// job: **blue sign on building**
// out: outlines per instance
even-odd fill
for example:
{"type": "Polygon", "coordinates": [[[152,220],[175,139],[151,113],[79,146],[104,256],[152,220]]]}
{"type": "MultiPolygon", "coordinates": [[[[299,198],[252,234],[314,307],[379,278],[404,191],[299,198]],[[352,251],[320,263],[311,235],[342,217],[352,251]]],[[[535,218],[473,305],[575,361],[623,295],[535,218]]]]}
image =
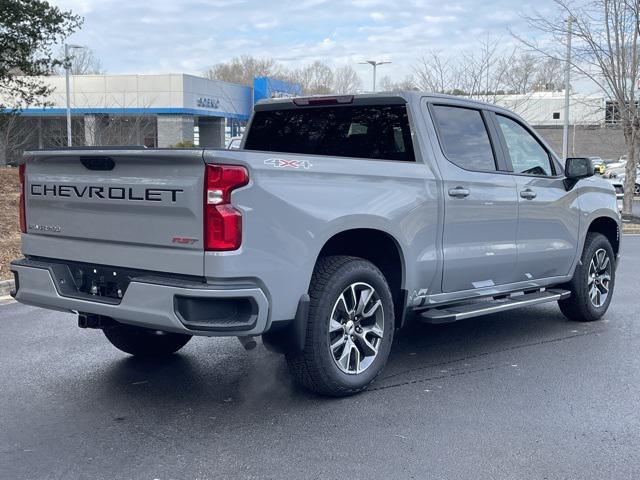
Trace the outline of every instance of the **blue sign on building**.
{"type": "Polygon", "coordinates": [[[296,84],[269,77],[259,77],[254,79],[254,104],[260,100],[274,98],[281,98],[299,96],[303,94],[301,85],[296,84]]]}

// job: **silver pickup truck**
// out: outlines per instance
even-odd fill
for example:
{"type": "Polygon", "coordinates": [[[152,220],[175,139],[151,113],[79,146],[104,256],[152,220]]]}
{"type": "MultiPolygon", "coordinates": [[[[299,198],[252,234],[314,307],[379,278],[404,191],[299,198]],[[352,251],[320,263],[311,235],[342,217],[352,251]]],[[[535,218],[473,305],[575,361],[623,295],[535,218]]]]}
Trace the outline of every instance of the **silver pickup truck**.
{"type": "Polygon", "coordinates": [[[76,149],[28,152],[21,168],[23,183],[21,202],[23,258],[12,263],[16,281],[15,299],[26,304],[77,313],[80,327],[100,328],[112,344],[131,355],[168,355],[182,348],[192,336],[237,336],[248,349],[259,335],[266,347],[283,353],[297,383],[324,395],[343,396],[361,391],[381,372],[389,355],[395,330],[410,320],[443,323],[554,301],[570,320],[593,321],[604,315],[611,301],[620,246],[620,219],[612,185],[594,176],[590,159],[569,158],[564,166],[548,146],[519,116],[495,106],[447,96],[409,92],[403,93],[271,100],[257,105],[240,150],[76,149]]]}

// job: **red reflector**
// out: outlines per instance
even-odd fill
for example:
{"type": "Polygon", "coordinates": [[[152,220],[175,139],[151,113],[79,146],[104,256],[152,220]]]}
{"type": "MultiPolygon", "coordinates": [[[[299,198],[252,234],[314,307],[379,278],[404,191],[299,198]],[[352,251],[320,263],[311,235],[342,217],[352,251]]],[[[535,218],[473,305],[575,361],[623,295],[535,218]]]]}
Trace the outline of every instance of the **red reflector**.
{"type": "Polygon", "coordinates": [[[19,167],[19,179],[21,187],[20,191],[19,200],[20,229],[22,233],[26,233],[26,219],[25,196],[25,178],[26,164],[22,163],[19,167]]]}
{"type": "Polygon", "coordinates": [[[293,99],[293,103],[298,106],[317,106],[326,105],[345,104],[349,104],[353,102],[354,96],[352,95],[341,95],[343,96],[319,97],[302,97],[293,99]]]}
{"type": "Polygon", "coordinates": [[[235,250],[240,247],[242,238],[242,217],[240,212],[235,209],[232,205],[219,205],[212,208],[208,213],[205,227],[206,249],[219,251],[230,250],[235,250]]]}
{"type": "Polygon", "coordinates": [[[204,205],[205,216],[204,221],[204,232],[205,250],[221,251],[238,249],[241,245],[242,235],[242,214],[230,204],[231,191],[247,184],[249,179],[247,169],[241,166],[223,165],[206,165],[204,205]]]}

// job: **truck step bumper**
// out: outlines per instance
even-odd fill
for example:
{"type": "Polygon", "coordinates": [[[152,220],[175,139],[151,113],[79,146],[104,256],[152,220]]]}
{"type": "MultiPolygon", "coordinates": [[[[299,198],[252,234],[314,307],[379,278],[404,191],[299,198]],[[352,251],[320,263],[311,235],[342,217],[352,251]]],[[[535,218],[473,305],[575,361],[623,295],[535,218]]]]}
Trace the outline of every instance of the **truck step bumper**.
{"type": "Polygon", "coordinates": [[[71,295],[61,292],[60,279],[54,277],[54,268],[41,261],[24,259],[11,263],[11,269],[16,279],[16,289],[12,294],[17,301],[29,305],[61,311],[80,312],[110,317],[122,323],[164,331],[203,336],[233,336],[260,335],[269,328],[269,306],[267,298],[262,289],[254,285],[227,285],[172,281],[159,277],[137,278],[132,279],[122,299],[117,300],[88,295],[71,295]]]}

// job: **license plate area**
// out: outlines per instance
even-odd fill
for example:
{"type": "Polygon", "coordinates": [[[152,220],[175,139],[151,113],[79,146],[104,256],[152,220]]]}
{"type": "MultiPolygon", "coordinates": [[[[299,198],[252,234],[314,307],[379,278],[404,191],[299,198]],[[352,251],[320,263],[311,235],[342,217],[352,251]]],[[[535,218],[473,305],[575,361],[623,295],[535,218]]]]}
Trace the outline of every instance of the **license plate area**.
{"type": "Polygon", "coordinates": [[[119,304],[133,278],[143,275],[143,272],[124,268],[67,261],[44,261],[32,259],[32,263],[39,264],[48,269],[51,273],[59,293],[64,296],[113,304],[119,304]]]}
{"type": "Polygon", "coordinates": [[[120,300],[124,295],[133,277],[129,271],[112,267],[94,266],[83,264],[67,264],[76,288],[77,292],[91,295],[101,297],[120,300]]]}

